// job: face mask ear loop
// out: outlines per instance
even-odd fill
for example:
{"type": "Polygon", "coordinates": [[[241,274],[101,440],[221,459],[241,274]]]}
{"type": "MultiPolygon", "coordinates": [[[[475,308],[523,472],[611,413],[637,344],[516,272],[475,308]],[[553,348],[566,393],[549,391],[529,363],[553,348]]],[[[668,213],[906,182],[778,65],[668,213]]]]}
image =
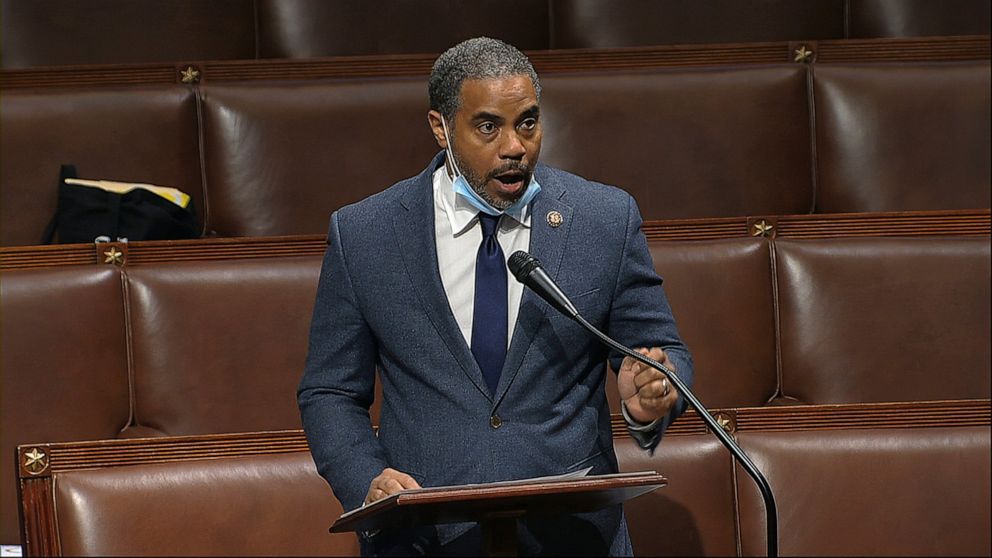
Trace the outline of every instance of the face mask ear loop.
{"type": "Polygon", "coordinates": [[[450,162],[456,178],[462,174],[458,168],[453,155],[452,143],[451,142],[446,125],[445,119],[442,115],[441,120],[447,146],[448,158],[450,162]]]}

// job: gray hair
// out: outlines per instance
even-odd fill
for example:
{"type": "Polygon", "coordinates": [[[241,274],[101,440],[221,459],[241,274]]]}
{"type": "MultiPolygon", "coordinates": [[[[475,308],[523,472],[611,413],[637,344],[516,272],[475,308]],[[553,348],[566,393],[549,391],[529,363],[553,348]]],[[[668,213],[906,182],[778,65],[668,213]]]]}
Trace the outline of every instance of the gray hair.
{"type": "Polygon", "coordinates": [[[470,79],[482,79],[499,78],[522,75],[530,77],[536,92],[537,97],[540,101],[541,88],[537,74],[528,58],[516,48],[500,40],[484,37],[478,37],[461,42],[444,52],[434,63],[429,80],[428,89],[431,109],[440,112],[447,122],[449,127],[453,127],[453,118],[460,105],[460,94],[463,81],[470,79]]]}

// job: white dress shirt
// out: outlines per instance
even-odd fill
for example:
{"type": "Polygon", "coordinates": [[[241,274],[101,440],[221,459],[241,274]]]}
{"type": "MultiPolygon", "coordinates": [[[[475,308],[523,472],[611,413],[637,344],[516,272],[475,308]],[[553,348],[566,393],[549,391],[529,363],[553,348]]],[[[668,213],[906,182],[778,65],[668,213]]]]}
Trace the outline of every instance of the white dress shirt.
{"type": "MultiPolygon", "coordinates": [[[[440,276],[453,314],[467,344],[471,347],[474,307],[476,257],[483,237],[478,217],[478,210],[454,192],[453,184],[443,165],[433,175],[435,238],[440,276]]],[[[519,218],[506,214],[500,217],[497,239],[506,259],[517,250],[529,250],[531,213],[529,204],[522,211],[519,218]]],[[[508,323],[507,340],[508,346],[512,339],[524,286],[507,271],[508,323]]]]}
{"type": "MultiPolygon", "coordinates": [[[[478,210],[454,192],[453,185],[444,165],[433,174],[433,186],[436,248],[441,279],[451,309],[463,336],[470,348],[473,323],[476,257],[483,237],[478,217],[478,210]]],[[[529,249],[531,226],[531,208],[529,204],[523,208],[518,218],[505,213],[500,219],[497,237],[506,259],[516,251],[529,249]]],[[[524,287],[508,272],[508,321],[507,344],[511,343],[524,287]]],[[[622,415],[635,438],[640,440],[643,433],[651,433],[661,424],[663,417],[645,425],[630,417],[624,402],[621,407],[622,415]]]]}

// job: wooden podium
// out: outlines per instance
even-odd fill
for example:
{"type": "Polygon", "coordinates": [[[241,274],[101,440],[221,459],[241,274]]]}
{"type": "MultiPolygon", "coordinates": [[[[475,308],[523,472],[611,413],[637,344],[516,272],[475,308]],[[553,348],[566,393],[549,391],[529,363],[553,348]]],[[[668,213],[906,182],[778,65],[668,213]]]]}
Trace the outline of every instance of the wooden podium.
{"type": "Polygon", "coordinates": [[[548,478],[407,490],[340,516],[329,530],[333,533],[352,531],[373,531],[393,527],[411,527],[420,525],[467,522],[478,522],[482,528],[484,556],[513,556],[517,554],[516,522],[520,517],[592,511],[620,503],[667,485],[667,479],[656,472],[635,472],[567,479],[548,478]]]}

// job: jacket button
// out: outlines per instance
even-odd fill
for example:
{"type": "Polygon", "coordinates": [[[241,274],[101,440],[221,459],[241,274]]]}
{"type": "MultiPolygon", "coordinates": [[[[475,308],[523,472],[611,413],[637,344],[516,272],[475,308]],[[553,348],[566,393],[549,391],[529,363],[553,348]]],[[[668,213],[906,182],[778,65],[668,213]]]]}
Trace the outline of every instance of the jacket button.
{"type": "Polygon", "coordinates": [[[490,424],[493,429],[497,429],[501,427],[502,423],[502,422],[501,418],[497,415],[492,415],[490,418],[490,424]]]}

